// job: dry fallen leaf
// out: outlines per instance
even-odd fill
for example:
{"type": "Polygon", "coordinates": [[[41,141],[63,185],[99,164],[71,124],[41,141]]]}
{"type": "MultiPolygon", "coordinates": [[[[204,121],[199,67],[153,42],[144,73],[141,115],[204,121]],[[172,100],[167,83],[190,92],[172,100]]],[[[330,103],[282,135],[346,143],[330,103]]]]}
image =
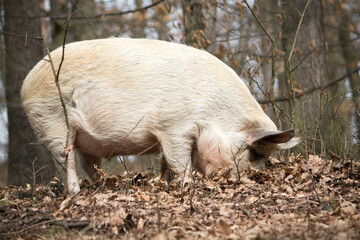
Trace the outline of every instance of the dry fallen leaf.
{"type": "Polygon", "coordinates": [[[151,198],[149,198],[151,197],[143,193],[140,193],[139,196],[146,201],[148,201],[149,202],[151,198]]]}
{"type": "Polygon", "coordinates": [[[356,213],[356,205],[348,201],[345,201],[345,200],[341,202],[340,207],[341,205],[341,210],[343,213],[350,214],[352,215],[356,213]]]}
{"type": "Polygon", "coordinates": [[[10,231],[17,231],[17,236],[24,238],[39,236],[43,238],[71,238],[72,229],[76,229],[82,238],[92,237],[98,239],[124,238],[131,239],[282,239],[318,239],[323,240],[344,237],[353,240],[360,238],[359,225],[360,215],[358,211],[360,164],[355,161],[350,172],[350,164],[330,166],[332,162],[313,157],[309,166],[315,180],[315,187],[321,200],[319,204],[313,190],[312,180],[304,167],[305,158],[297,156],[287,165],[277,164],[262,170],[246,170],[240,183],[237,175],[233,180],[217,182],[194,175],[193,184],[182,188],[178,185],[158,186],[148,173],[140,175],[145,178],[138,179],[136,187],[130,184],[138,173],[112,177],[106,175],[105,179],[112,179],[110,184],[102,184],[101,188],[88,186],[72,199],[64,199],[62,191],[56,188],[51,188],[55,195],[51,195],[48,189],[39,187],[27,189],[11,187],[0,188],[0,196],[4,196],[0,201],[0,237],[10,231]],[[62,228],[61,235],[50,236],[43,232],[52,228],[52,224],[62,228]],[[328,171],[321,172],[324,166],[328,171]]]}
{"type": "Polygon", "coordinates": [[[220,234],[227,236],[231,234],[231,230],[230,226],[231,226],[229,222],[225,219],[222,218],[218,220],[217,225],[217,229],[220,234]]]}
{"type": "Polygon", "coordinates": [[[240,180],[240,182],[243,184],[255,184],[255,181],[250,180],[250,179],[244,176],[245,177],[241,177],[240,180]]]}

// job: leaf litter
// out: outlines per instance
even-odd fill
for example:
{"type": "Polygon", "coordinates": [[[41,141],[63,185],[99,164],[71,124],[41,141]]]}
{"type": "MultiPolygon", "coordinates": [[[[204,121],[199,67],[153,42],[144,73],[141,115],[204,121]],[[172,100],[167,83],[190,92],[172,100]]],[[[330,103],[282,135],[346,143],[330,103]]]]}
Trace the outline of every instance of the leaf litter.
{"type": "Polygon", "coordinates": [[[183,187],[179,184],[173,183],[169,186],[151,171],[120,175],[110,175],[102,174],[101,182],[97,185],[91,184],[86,180],[82,181],[82,191],[74,197],[65,197],[62,183],[57,178],[47,186],[29,187],[25,188],[8,186],[0,189],[0,239],[35,239],[42,238],[67,239],[225,239],[360,239],[360,215],[359,208],[360,162],[335,162],[310,154],[308,166],[304,157],[291,155],[287,164],[274,158],[270,159],[265,169],[244,171],[240,176],[225,174],[228,170],[221,171],[211,179],[205,179],[194,173],[192,182],[183,187]],[[315,196],[314,185],[321,201],[315,196]]]}

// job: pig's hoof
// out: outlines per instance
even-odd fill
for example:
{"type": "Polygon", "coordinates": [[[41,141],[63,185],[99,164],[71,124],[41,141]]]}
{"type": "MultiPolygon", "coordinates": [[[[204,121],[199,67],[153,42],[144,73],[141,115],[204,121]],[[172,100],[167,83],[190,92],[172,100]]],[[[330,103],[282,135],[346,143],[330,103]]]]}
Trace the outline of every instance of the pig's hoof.
{"type": "Polygon", "coordinates": [[[74,184],[69,184],[68,186],[68,190],[69,194],[73,196],[80,192],[80,188],[78,183],[72,183],[74,184]]]}
{"type": "Polygon", "coordinates": [[[59,154],[63,157],[66,157],[69,153],[74,147],[75,146],[71,144],[71,145],[68,146],[64,148],[64,150],[59,154]]]}
{"type": "Polygon", "coordinates": [[[180,186],[183,188],[187,186],[190,186],[193,182],[194,184],[194,181],[192,177],[190,176],[185,176],[184,178],[180,180],[180,186]]]}

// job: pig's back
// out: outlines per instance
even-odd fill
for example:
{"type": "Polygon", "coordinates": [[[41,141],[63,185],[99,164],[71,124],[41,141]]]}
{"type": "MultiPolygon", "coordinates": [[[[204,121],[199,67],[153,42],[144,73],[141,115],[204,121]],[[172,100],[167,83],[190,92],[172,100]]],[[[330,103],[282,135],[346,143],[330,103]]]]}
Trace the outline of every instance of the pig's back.
{"type": "MultiPolygon", "coordinates": [[[[61,88],[65,102],[71,103],[84,112],[88,112],[88,117],[95,122],[108,118],[124,122],[130,126],[135,124],[127,120],[138,121],[141,116],[169,116],[173,118],[174,110],[178,113],[177,117],[184,118],[193,118],[196,111],[197,118],[204,118],[209,115],[215,115],[224,112],[231,111],[234,116],[225,116],[229,118],[236,118],[235,114],[243,115],[262,110],[242,81],[231,68],[207,52],[183,45],[155,40],[120,38],[111,38],[107,39],[93,40],[72,43],[65,46],[65,58],[61,68],[60,77],[61,88]],[[101,109],[112,109],[112,111],[105,111],[101,109]],[[137,114],[135,118],[131,113],[137,114]]],[[[60,103],[50,63],[43,60],[37,64],[24,81],[22,89],[22,98],[25,109],[35,102],[49,105],[48,109],[54,109],[61,113],[60,103]]],[[[63,51],[61,47],[51,53],[52,60],[57,71],[63,51]]],[[[165,123],[169,119],[163,119],[165,123]]],[[[159,122],[159,119],[153,120],[159,122]]]]}
{"type": "MultiPolygon", "coordinates": [[[[68,44],[65,48],[65,57],[60,74],[60,80],[65,96],[72,92],[73,88],[81,87],[94,82],[108,82],[109,86],[117,87],[121,85],[128,90],[138,91],[143,88],[152,88],[165,86],[179,89],[190,86],[194,89],[201,88],[203,92],[207,87],[211,87],[215,84],[231,92],[237,93],[241,89],[243,97],[249,97],[250,93],[243,82],[238,78],[233,70],[209,53],[184,45],[155,40],[122,38],[111,38],[105,39],[84,41],[68,44]]],[[[24,101],[37,95],[49,94],[56,90],[53,75],[49,61],[41,60],[33,69],[24,81],[22,96],[24,101]]],[[[51,53],[53,63],[57,71],[62,53],[62,46],[51,53]]]]}

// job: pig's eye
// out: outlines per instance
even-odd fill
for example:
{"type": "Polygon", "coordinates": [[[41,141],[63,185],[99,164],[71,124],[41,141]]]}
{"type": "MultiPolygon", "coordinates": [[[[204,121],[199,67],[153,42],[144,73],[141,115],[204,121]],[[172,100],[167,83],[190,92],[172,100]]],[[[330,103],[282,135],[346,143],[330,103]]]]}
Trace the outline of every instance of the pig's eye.
{"type": "Polygon", "coordinates": [[[255,149],[251,148],[250,147],[249,153],[250,151],[250,160],[251,162],[258,161],[264,158],[266,156],[263,154],[258,153],[255,149]]]}

